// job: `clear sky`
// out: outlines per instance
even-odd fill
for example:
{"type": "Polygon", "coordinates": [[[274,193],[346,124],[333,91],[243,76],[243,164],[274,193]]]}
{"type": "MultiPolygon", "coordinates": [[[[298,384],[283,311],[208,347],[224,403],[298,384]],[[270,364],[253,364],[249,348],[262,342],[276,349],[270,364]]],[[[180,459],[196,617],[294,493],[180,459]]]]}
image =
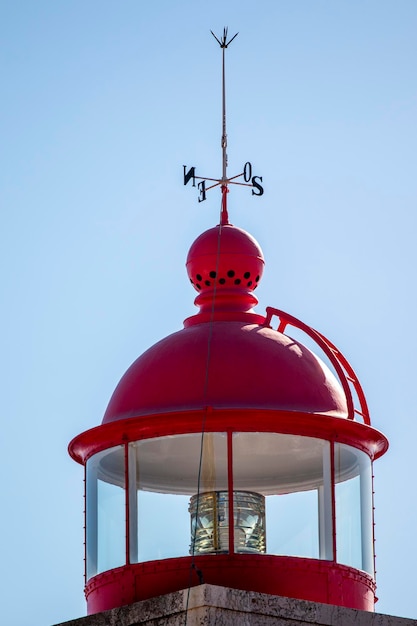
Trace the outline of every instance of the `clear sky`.
{"type": "Polygon", "coordinates": [[[221,53],[209,30],[220,33],[225,25],[239,34],[227,53],[229,170],[238,173],[248,159],[264,181],[265,193],[260,199],[237,187],[229,195],[230,221],[252,233],[262,245],[267,263],[263,281],[257,292],[260,313],[269,305],[286,310],[326,334],[346,354],[358,373],[369,402],[373,424],[390,438],[390,452],[375,465],[378,611],[416,618],[415,587],[417,508],[413,443],[417,438],[416,401],[416,288],[417,2],[413,0],[220,0],[200,1],[18,0],[1,4],[0,194],[1,212],[1,423],[0,458],[2,482],[0,529],[2,623],[12,626],[44,626],[84,615],[83,580],[83,472],[67,455],[67,444],[74,435],[99,424],[114,387],[132,361],[157,340],[181,328],[183,319],[193,313],[194,295],[183,267],[189,246],[199,233],[217,223],[220,198],[215,191],[200,205],[194,190],[182,184],[182,164],[193,165],[208,177],[221,175],[221,53]]]}

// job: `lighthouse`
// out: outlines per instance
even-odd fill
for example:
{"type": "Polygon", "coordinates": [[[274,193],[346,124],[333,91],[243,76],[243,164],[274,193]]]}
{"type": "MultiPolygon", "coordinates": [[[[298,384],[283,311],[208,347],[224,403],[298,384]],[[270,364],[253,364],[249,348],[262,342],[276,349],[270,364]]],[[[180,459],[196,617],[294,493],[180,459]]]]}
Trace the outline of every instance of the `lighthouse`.
{"type": "MultiPolygon", "coordinates": [[[[388,439],[372,425],[364,393],[352,366],[336,345],[321,332],[277,307],[259,305],[256,290],[261,283],[266,261],[259,243],[248,232],[233,224],[229,216],[228,195],[233,184],[248,186],[255,197],[263,194],[263,178],[254,174],[248,161],[237,176],[228,177],[225,93],[225,51],[230,43],[226,28],[221,39],[214,35],[222,50],[223,105],[222,128],[222,176],[217,179],[197,175],[196,168],[184,166],[184,184],[198,187],[198,200],[203,202],[212,186],[221,190],[221,205],[218,223],[195,238],[186,258],[187,279],[195,294],[196,313],[183,321],[183,327],[149,348],[130,365],[111,396],[101,424],[76,436],[69,445],[70,456],[85,468],[85,592],[90,618],[105,611],[143,612],[143,622],[153,614],[157,623],[187,623],[189,611],[208,605],[222,611],[225,597],[233,598],[225,624],[243,619],[229,612],[245,609],[246,623],[260,623],[259,612],[304,610],[304,617],[317,606],[316,624],[348,623],[354,611],[373,612],[376,600],[373,487],[373,463],[388,450],[388,439]],[[340,612],[326,618],[329,605],[340,612]]],[[[193,623],[213,623],[194,611],[193,623]]]]}
{"type": "Polygon", "coordinates": [[[372,478],[372,463],[387,450],[387,439],[371,426],[364,396],[355,374],[341,353],[320,333],[278,309],[267,307],[264,314],[254,312],[255,290],[260,283],[264,265],[262,250],[256,240],[243,230],[227,222],[206,231],[193,242],[187,257],[188,278],[198,292],[195,301],[200,311],[184,321],[184,327],[151,347],[129,367],[112,395],[101,425],[79,435],[70,444],[70,455],[86,468],[86,592],[88,612],[102,611],[205,583],[373,611],[375,598],[372,478]],[[298,328],[317,342],[317,351],[327,357],[335,373],[315,353],[291,337],[290,328],[298,328]],[[354,396],[362,400],[356,407],[354,396]]]}

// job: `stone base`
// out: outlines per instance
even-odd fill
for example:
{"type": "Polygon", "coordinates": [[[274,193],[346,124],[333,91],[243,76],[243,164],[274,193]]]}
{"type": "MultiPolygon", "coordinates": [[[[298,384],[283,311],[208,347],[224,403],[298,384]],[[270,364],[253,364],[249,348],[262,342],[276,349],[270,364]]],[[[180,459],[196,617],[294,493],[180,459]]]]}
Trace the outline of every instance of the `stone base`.
{"type": "Polygon", "coordinates": [[[55,626],[112,626],[256,626],[417,626],[417,620],[390,616],[301,600],[203,584],[190,589],[180,591],[63,623],[55,626]]]}

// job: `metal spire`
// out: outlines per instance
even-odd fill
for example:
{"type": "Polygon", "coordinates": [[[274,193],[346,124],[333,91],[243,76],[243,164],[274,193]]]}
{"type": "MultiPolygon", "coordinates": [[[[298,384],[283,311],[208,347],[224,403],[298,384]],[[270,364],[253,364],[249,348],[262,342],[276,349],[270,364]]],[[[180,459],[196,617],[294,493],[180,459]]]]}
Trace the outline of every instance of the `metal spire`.
{"type": "Polygon", "coordinates": [[[191,180],[194,188],[196,179],[200,181],[198,184],[199,194],[198,202],[206,201],[206,192],[214,187],[221,186],[222,200],[221,223],[228,224],[227,201],[228,185],[233,184],[252,187],[252,195],[261,196],[264,191],[261,183],[263,178],[259,176],[252,176],[252,166],[250,162],[246,162],[241,173],[230,178],[227,175],[227,168],[228,164],[227,153],[226,105],[226,89],[225,66],[225,51],[238,34],[238,32],[228,40],[228,28],[224,27],[222,38],[218,38],[213,31],[210,31],[222,50],[222,135],[221,139],[222,157],[222,175],[221,179],[197,176],[195,175],[195,166],[188,169],[186,165],[183,166],[184,170],[184,186],[191,180]],[[236,179],[243,176],[245,182],[237,182],[236,179]],[[215,183],[206,188],[206,181],[210,181],[215,183]]]}
{"type": "Polygon", "coordinates": [[[238,33],[237,33],[227,42],[228,33],[228,29],[226,26],[223,31],[223,36],[221,40],[211,31],[211,33],[219,44],[222,50],[222,136],[221,140],[222,154],[222,185],[221,189],[222,193],[222,203],[221,224],[228,224],[227,199],[228,188],[227,185],[227,167],[228,163],[227,158],[227,142],[226,119],[226,94],[225,71],[225,51],[230,43],[235,39],[238,33]]]}
{"type": "Polygon", "coordinates": [[[221,140],[222,154],[222,180],[225,184],[227,180],[227,143],[226,120],[226,92],[225,69],[225,51],[230,44],[236,37],[239,34],[237,33],[227,42],[228,28],[224,27],[223,36],[221,40],[211,31],[211,33],[219,44],[222,50],[222,136],[221,140]]]}

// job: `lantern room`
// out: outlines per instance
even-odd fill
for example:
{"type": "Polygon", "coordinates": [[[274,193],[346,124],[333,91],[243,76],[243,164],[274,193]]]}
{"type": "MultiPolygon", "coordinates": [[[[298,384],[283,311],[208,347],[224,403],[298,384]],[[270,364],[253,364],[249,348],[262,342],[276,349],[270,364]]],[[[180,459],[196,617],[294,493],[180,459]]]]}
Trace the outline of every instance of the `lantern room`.
{"type": "Polygon", "coordinates": [[[258,302],[254,292],[261,281],[265,261],[260,246],[252,236],[222,219],[220,224],[200,235],[190,248],[186,264],[189,281],[198,293],[195,302],[199,312],[184,321],[184,328],[159,341],[140,356],[123,375],[110,400],[101,425],[76,436],[68,447],[72,458],[84,466],[86,490],[86,595],[89,614],[203,583],[207,583],[373,611],[375,598],[372,465],[388,448],[387,438],[371,426],[365,397],[355,373],[341,352],[322,334],[283,311],[268,306],[264,314],[253,311],[258,302]],[[292,335],[302,334],[317,347],[313,351],[292,335]]]}

